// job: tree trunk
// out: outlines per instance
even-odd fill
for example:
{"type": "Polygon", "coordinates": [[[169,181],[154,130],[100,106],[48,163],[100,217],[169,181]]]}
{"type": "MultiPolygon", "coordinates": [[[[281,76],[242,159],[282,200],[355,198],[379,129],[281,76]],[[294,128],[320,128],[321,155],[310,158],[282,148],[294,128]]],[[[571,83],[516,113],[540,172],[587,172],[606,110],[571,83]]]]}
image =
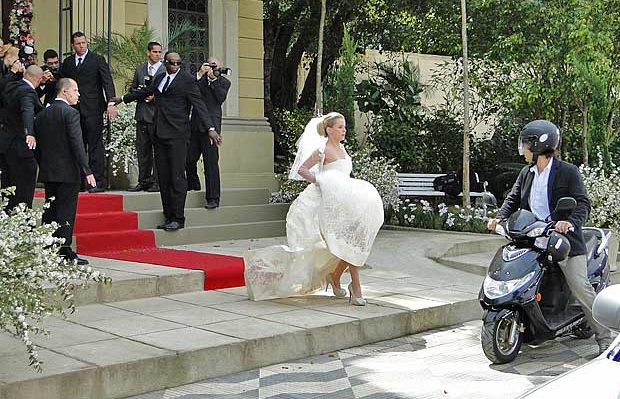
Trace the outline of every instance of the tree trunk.
{"type": "Polygon", "coordinates": [[[315,106],[315,115],[318,116],[322,115],[323,111],[322,81],[322,69],[323,47],[323,36],[325,23],[326,5],[326,0],[321,0],[321,10],[319,27],[318,46],[317,57],[316,64],[317,62],[316,75],[316,90],[315,95],[316,99],[315,106]]]}
{"type": "Polygon", "coordinates": [[[469,117],[469,93],[468,70],[468,55],[467,32],[466,0],[461,0],[461,17],[463,56],[463,171],[462,175],[463,181],[463,200],[462,204],[465,210],[467,210],[470,203],[470,192],[469,169],[470,154],[469,143],[469,126],[470,122],[469,117]]]}
{"type": "Polygon", "coordinates": [[[583,114],[583,122],[582,120],[583,128],[583,145],[582,143],[583,151],[583,164],[588,167],[589,161],[588,136],[589,134],[589,100],[584,100],[583,114]]]}

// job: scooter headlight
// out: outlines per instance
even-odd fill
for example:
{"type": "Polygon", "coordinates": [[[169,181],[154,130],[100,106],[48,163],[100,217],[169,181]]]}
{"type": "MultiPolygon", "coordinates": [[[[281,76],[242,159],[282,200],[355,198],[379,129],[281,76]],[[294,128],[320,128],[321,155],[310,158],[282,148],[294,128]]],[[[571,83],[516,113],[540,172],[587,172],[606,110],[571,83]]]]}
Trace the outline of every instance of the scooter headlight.
{"type": "Polygon", "coordinates": [[[546,226],[542,227],[537,227],[531,230],[526,234],[527,236],[532,238],[541,236],[545,231],[546,227],[546,226]]]}
{"type": "Polygon", "coordinates": [[[483,283],[483,289],[485,296],[490,299],[494,299],[499,298],[508,294],[518,289],[527,283],[533,277],[536,272],[532,271],[523,277],[518,279],[502,281],[496,280],[487,275],[483,283]]]}

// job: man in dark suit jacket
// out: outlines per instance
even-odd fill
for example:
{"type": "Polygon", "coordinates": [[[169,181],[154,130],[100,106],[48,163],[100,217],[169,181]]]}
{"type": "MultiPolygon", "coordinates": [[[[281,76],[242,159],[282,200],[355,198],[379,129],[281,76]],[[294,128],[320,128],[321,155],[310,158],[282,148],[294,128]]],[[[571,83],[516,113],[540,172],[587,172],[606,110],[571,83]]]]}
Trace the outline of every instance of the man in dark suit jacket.
{"type": "Polygon", "coordinates": [[[60,250],[60,254],[70,261],[75,261],[80,265],[87,265],[88,261],[78,257],[71,247],[78,197],[82,175],[86,176],[89,186],[96,187],[96,180],[89,167],[83,143],[79,112],[71,106],[77,103],[80,95],[77,84],[73,79],[63,78],[56,83],[57,93],[56,98],[51,105],[42,111],[35,120],[35,131],[38,143],[36,151],[40,169],[39,180],[44,183],[46,201],[51,203],[49,208],[45,209],[42,219],[43,223],[58,222],[59,228],[53,235],[65,240],[60,250]]]}
{"type": "Polygon", "coordinates": [[[200,190],[200,183],[197,172],[197,161],[202,153],[204,167],[206,192],[206,209],[213,209],[219,207],[220,196],[219,147],[221,143],[222,105],[226,98],[231,82],[221,74],[221,62],[217,59],[211,56],[197,73],[199,89],[217,130],[206,133],[201,127],[198,118],[192,115],[191,124],[192,132],[188,151],[187,168],[188,190],[200,190]]]}
{"type": "Polygon", "coordinates": [[[571,246],[568,259],[559,265],[573,294],[580,303],[590,325],[594,329],[600,352],[605,351],[611,342],[610,331],[595,321],[592,317],[591,311],[595,293],[587,278],[586,246],[582,231],[590,210],[590,202],[578,168],[573,165],[555,158],[554,155],[560,141],[560,130],[550,121],[539,120],[528,123],[522,130],[520,136],[520,152],[530,164],[522,169],[510,193],[505,200],[497,215],[497,219],[491,219],[488,225],[489,229],[494,230],[498,221],[506,219],[513,213],[520,209],[531,210],[539,219],[554,221],[556,231],[567,236],[571,246]],[[561,197],[573,197],[577,203],[576,208],[569,213],[554,210],[561,197]]]}
{"type": "Polygon", "coordinates": [[[63,61],[60,72],[61,76],[73,79],[78,83],[81,96],[78,108],[80,112],[82,132],[86,149],[89,159],[89,164],[97,181],[97,187],[89,189],[89,192],[104,192],[107,185],[105,177],[105,160],[103,140],[103,113],[107,110],[108,118],[113,119],[116,115],[116,111],[113,105],[109,100],[115,97],[115,90],[109,67],[105,59],[101,56],[89,50],[85,35],[81,32],[76,32],[71,35],[72,45],[75,53],[63,61]]]}
{"type": "Polygon", "coordinates": [[[187,190],[187,183],[185,171],[188,144],[190,136],[190,120],[189,115],[191,106],[207,130],[215,130],[207,109],[201,97],[195,78],[181,69],[181,58],[178,53],[168,52],[164,58],[166,73],[156,77],[148,88],[140,89],[127,94],[122,98],[125,103],[146,98],[153,94],[156,107],[156,138],[155,157],[160,187],[160,192],[165,219],[165,223],[157,226],[167,231],[173,231],[185,227],[184,208],[187,190]]]}
{"type": "MultiPolygon", "coordinates": [[[[156,172],[156,168],[154,164],[155,128],[155,105],[152,100],[152,97],[148,97],[144,100],[138,101],[135,113],[135,119],[137,123],[136,130],[136,147],[137,151],[139,176],[137,185],[129,189],[129,191],[144,191],[155,192],[159,191],[159,185],[156,172]]],[[[149,42],[147,50],[147,61],[136,68],[131,86],[131,90],[149,86],[152,80],[157,76],[165,72],[165,68],[161,60],[161,44],[154,42],[149,42]]]]}
{"type": "Polygon", "coordinates": [[[33,151],[36,146],[36,140],[34,134],[34,122],[35,116],[42,108],[36,89],[39,85],[43,77],[43,69],[33,64],[26,69],[23,80],[7,82],[4,95],[5,103],[5,124],[0,134],[0,175],[2,188],[15,186],[15,194],[9,198],[8,209],[12,209],[19,203],[25,203],[28,207],[32,207],[36,179],[37,165],[33,151]]]}

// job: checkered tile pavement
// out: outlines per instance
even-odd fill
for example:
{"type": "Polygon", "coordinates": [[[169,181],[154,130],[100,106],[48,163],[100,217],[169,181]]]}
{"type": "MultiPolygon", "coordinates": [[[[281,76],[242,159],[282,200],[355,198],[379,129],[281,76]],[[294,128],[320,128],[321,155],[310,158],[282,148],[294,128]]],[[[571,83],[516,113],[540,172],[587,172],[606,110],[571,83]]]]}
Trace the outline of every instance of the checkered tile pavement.
{"type": "Polygon", "coordinates": [[[598,348],[594,340],[580,340],[565,338],[546,343],[536,348],[524,346],[523,351],[513,363],[497,366],[491,365],[482,352],[479,337],[481,322],[476,321],[322,355],[212,379],[201,382],[133,397],[128,399],[317,399],[402,399],[406,398],[435,399],[469,398],[473,399],[514,398],[529,389],[588,361],[596,356],[598,348]]]}

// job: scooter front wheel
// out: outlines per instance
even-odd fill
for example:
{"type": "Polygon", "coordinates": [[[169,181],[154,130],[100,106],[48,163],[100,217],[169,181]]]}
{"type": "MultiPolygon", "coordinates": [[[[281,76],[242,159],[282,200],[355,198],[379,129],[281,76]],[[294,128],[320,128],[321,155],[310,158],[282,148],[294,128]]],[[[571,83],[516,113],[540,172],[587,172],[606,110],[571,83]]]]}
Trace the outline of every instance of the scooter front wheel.
{"type": "Polygon", "coordinates": [[[510,362],[515,359],[519,352],[522,344],[523,335],[519,330],[519,311],[512,311],[502,317],[484,323],[481,332],[481,341],[483,350],[486,357],[495,364],[501,364],[510,362]]]}

